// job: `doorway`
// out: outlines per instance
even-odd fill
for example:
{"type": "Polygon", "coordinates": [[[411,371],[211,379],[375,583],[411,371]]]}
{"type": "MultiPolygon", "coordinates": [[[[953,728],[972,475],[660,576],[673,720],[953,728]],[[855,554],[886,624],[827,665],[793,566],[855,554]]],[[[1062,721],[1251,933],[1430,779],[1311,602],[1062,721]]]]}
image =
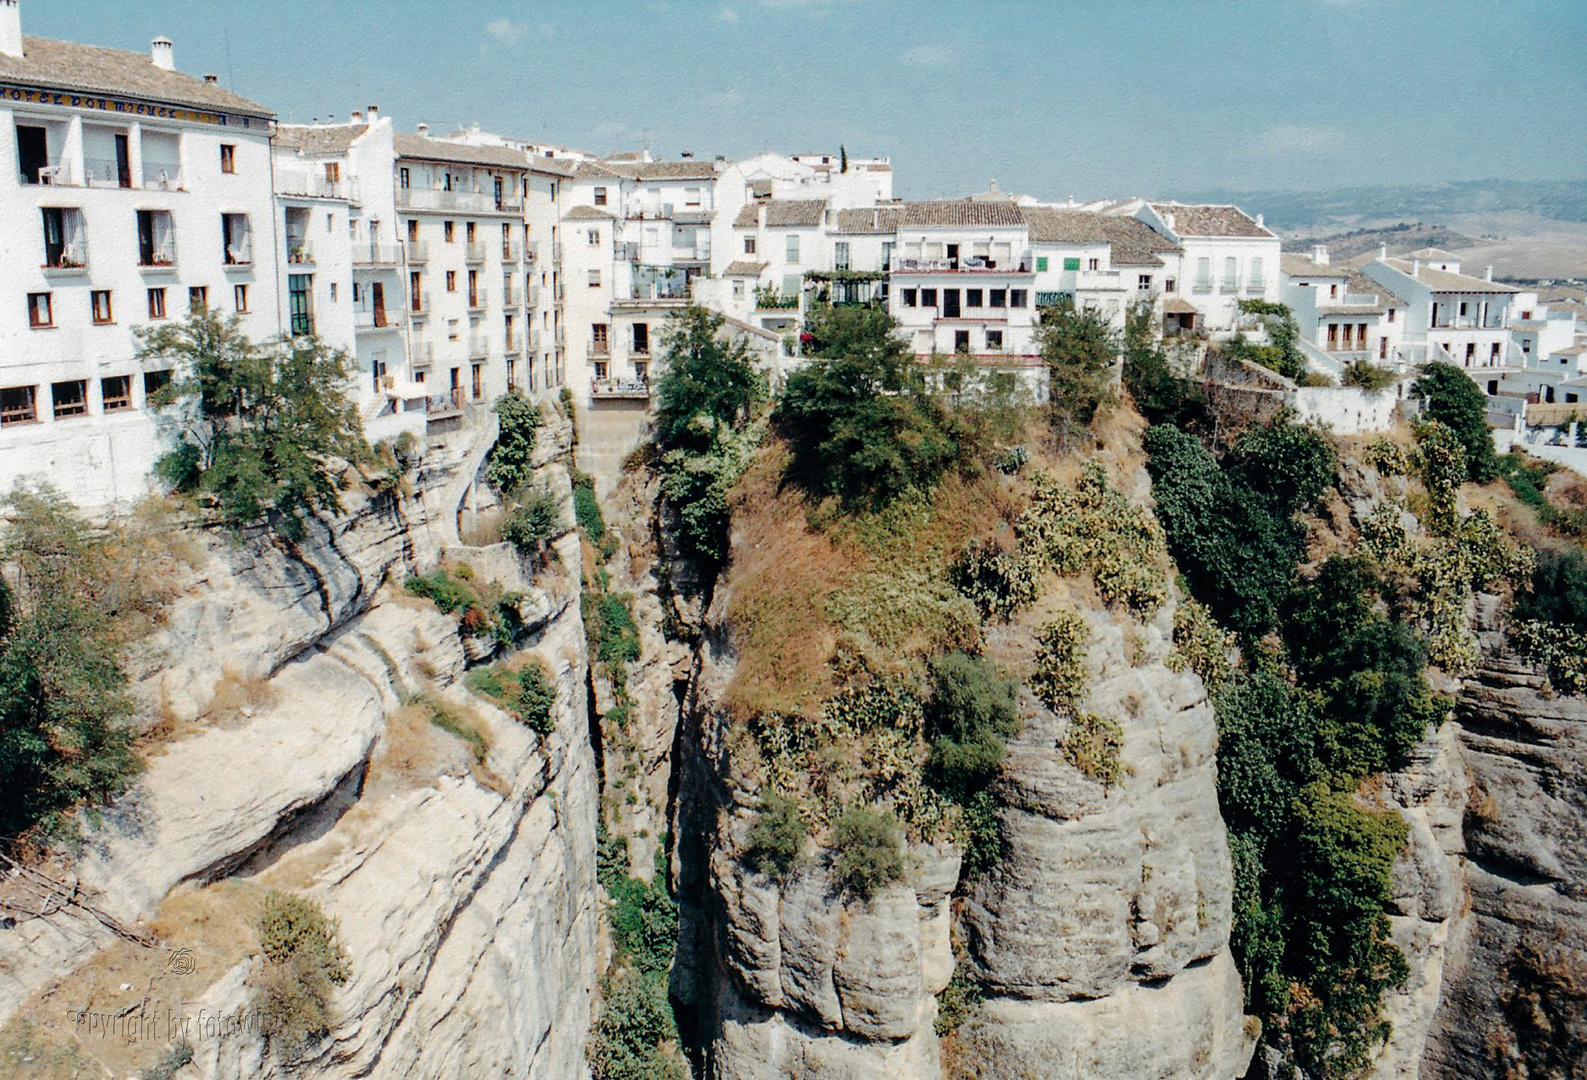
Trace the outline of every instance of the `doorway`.
{"type": "Polygon", "coordinates": [[[961,312],[961,306],[960,302],[961,294],[959,289],[944,289],[943,294],[943,318],[960,318],[961,312]]]}

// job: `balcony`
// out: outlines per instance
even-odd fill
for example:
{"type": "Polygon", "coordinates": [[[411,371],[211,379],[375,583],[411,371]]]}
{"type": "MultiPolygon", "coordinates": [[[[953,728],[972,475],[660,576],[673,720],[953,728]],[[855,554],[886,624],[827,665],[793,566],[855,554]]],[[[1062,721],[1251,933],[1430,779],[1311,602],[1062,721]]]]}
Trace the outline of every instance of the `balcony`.
{"type": "Polygon", "coordinates": [[[315,262],[311,245],[306,242],[295,242],[289,238],[288,244],[287,263],[296,266],[314,266],[315,262]]]}
{"type": "Polygon", "coordinates": [[[641,257],[641,245],[635,241],[614,243],[614,261],[621,262],[638,262],[641,257]]]}
{"type": "Polygon", "coordinates": [[[610,354],[610,345],[609,340],[592,340],[587,344],[587,352],[590,357],[608,357],[610,354]]]}
{"type": "Polygon", "coordinates": [[[520,247],[516,242],[508,240],[502,243],[502,263],[514,263],[519,261],[520,257],[520,247]]]}
{"type": "Polygon", "coordinates": [[[85,241],[81,240],[63,245],[46,245],[45,258],[42,268],[46,274],[53,277],[86,274],[88,269],[88,253],[85,241]]]}
{"type": "Polygon", "coordinates": [[[485,244],[480,242],[470,242],[465,245],[465,262],[470,263],[484,263],[487,257],[485,244]]]}
{"type": "Polygon", "coordinates": [[[405,189],[399,188],[396,192],[396,203],[399,208],[434,211],[454,211],[466,213],[521,212],[522,204],[520,199],[505,197],[499,201],[491,194],[479,192],[432,190],[411,188],[405,189]]]}
{"type": "Polygon", "coordinates": [[[395,331],[401,329],[400,317],[397,313],[381,308],[355,308],[355,331],[362,332],[395,331]]]}
{"type": "Polygon", "coordinates": [[[530,286],[526,289],[525,298],[526,304],[532,308],[537,308],[540,301],[540,286],[530,286]]]}
{"type": "Polygon", "coordinates": [[[757,310],[765,311],[776,310],[796,310],[799,306],[801,298],[797,295],[785,296],[779,293],[757,291],[755,299],[755,306],[757,310]]]}
{"type": "Polygon", "coordinates": [[[369,242],[353,246],[352,262],[355,266],[366,267],[394,267],[401,264],[401,249],[396,245],[369,242]]]}
{"type": "Polygon", "coordinates": [[[122,164],[113,158],[107,159],[92,158],[83,160],[84,185],[93,188],[111,188],[132,189],[133,185],[130,167],[122,164]]]}
{"type": "Polygon", "coordinates": [[[326,176],[323,164],[317,167],[310,165],[277,160],[274,167],[273,180],[276,195],[287,197],[342,200],[354,197],[352,185],[339,177],[334,179],[326,176]]]}
{"type": "Polygon", "coordinates": [[[427,417],[431,420],[441,420],[461,415],[464,410],[464,390],[460,387],[455,387],[444,393],[427,397],[426,402],[427,417]]]}
{"type": "Polygon", "coordinates": [[[412,320],[419,320],[428,319],[431,311],[431,294],[427,289],[415,295],[410,294],[409,301],[409,313],[412,320]]]}
{"type": "Polygon", "coordinates": [[[607,380],[591,379],[591,399],[602,399],[648,400],[651,395],[650,384],[645,380],[607,380]]]}
{"type": "Polygon", "coordinates": [[[410,265],[421,265],[429,262],[429,246],[426,242],[412,241],[406,244],[407,260],[410,265]]]}
{"type": "Polygon", "coordinates": [[[412,364],[415,368],[428,367],[433,364],[435,351],[433,341],[416,341],[412,343],[410,354],[412,364]]]}
{"type": "Polygon", "coordinates": [[[502,303],[505,308],[517,307],[517,292],[513,285],[512,278],[504,279],[503,288],[502,303]]]}
{"type": "Polygon", "coordinates": [[[523,349],[523,343],[520,337],[515,336],[505,340],[503,351],[505,355],[512,356],[522,355],[523,349]]]}
{"type": "Polygon", "coordinates": [[[934,258],[909,258],[894,255],[890,272],[908,274],[921,273],[1034,274],[1032,258],[1027,254],[1016,261],[1000,262],[984,256],[966,256],[956,259],[934,258]]]}
{"type": "Polygon", "coordinates": [[[481,293],[469,298],[468,303],[468,311],[470,315],[476,317],[483,314],[486,311],[487,305],[485,294],[481,293]]]}

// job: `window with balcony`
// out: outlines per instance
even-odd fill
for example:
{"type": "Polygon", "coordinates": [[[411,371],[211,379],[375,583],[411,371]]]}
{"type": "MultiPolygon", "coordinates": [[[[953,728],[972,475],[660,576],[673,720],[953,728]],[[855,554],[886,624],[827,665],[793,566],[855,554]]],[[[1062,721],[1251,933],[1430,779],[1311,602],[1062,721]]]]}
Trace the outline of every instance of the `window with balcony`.
{"type": "Polygon", "coordinates": [[[85,222],[81,211],[74,208],[58,208],[48,207],[41,210],[44,242],[44,267],[48,269],[67,269],[82,268],[86,266],[85,222]]]}
{"type": "Polygon", "coordinates": [[[410,272],[410,287],[409,306],[411,311],[418,312],[423,310],[422,276],[421,272],[410,272]]]}
{"type": "Polygon", "coordinates": [[[594,205],[599,206],[603,206],[607,205],[608,191],[606,187],[602,186],[594,187],[593,198],[594,205]]]}
{"type": "Polygon", "coordinates": [[[251,230],[248,214],[228,213],[222,215],[222,232],[224,261],[226,265],[247,265],[252,263],[251,230]]]}
{"type": "Polygon", "coordinates": [[[478,401],[482,399],[484,395],[483,372],[483,365],[475,362],[471,367],[471,390],[473,400],[478,401]]]}
{"type": "Polygon", "coordinates": [[[449,270],[445,272],[445,285],[447,293],[455,293],[457,290],[457,276],[456,271],[449,270]]]}
{"type": "Polygon", "coordinates": [[[148,318],[153,319],[163,319],[167,317],[166,291],[165,287],[156,287],[147,289],[148,311],[148,318]]]}
{"type": "Polygon", "coordinates": [[[113,323],[112,295],[110,290],[94,290],[90,293],[92,322],[98,326],[113,323]]]}
{"type": "Polygon", "coordinates": [[[592,323],[591,352],[599,354],[609,354],[609,323],[592,323]]]}
{"type": "Polygon", "coordinates": [[[850,243],[841,241],[835,243],[834,267],[839,270],[848,270],[850,266],[850,243]]]}
{"type": "Polygon", "coordinates": [[[800,259],[800,237],[797,235],[791,235],[786,238],[785,253],[785,261],[792,263],[797,263],[800,259]]]}
{"type": "Polygon", "coordinates": [[[132,409],[131,390],[131,377],[124,375],[104,378],[101,381],[101,391],[102,411],[107,414],[132,409]]]}
{"type": "Polygon", "coordinates": [[[288,275],[289,323],[289,332],[295,336],[307,335],[313,333],[313,324],[311,298],[313,276],[306,274],[288,275]]]}
{"type": "Polygon", "coordinates": [[[465,242],[471,244],[476,241],[476,222],[470,221],[465,223],[465,242]]]}
{"type": "Polygon", "coordinates": [[[167,211],[140,210],[136,213],[140,265],[146,267],[165,267],[175,265],[174,239],[174,225],[171,213],[167,211]]]}
{"type": "Polygon", "coordinates": [[[744,253],[748,255],[752,255],[756,254],[757,248],[757,236],[750,235],[744,237],[744,253]]]}
{"type": "Polygon", "coordinates": [[[52,294],[48,292],[27,294],[27,302],[30,327],[35,329],[54,328],[52,294]]]}
{"type": "Polygon", "coordinates": [[[477,308],[481,306],[481,302],[478,279],[478,271],[472,269],[467,272],[468,300],[470,308],[477,308]]]}
{"type": "Polygon", "coordinates": [[[50,183],[53,177],[49,152],[49,133],[46,127],[18,123],[16,127],[19,169],[22,183],[34,185],[50,183]]]}
{"type": "Polygon", "coordinates": [[[643,355],[650,353],[650,342],[649,325],[645,323],[634,323],[632,329],[633,353],[643,355]]]}
{"type": "Polygon", "coordinates": [[[249,312],[249,285],[240,283],[234,286],[234,310],[240,314],[249,312]]]}
{"type": "Polygon", "coordinates": [[[52,408],[54,418],[58,420],[87,415],[87,380],[70,380],[52,384],[52,408]]]}
{"type": "Polygon", "coordinates": [[[190,315],[203,315],[208,309],[208,288],[203,286],[196,286],[188,288],[190,315]]]}
{"type": "Polygon", "coordinates": [[[221,143],[220,148],[220,159],[221,171],[226,174],[234,174],[236,170],[236,145],[221,143]]]}
{"type": "Polygon", "coordinates": [[[180,136],[175,132],[164,132],[152,130],[145,125],[141,138],[142,174],[143,185],[146,189],[168,191],[181,189],[182,185],[180,136]]]}
{"type": "Polygon", "coordinates": [[[33,386],[21,386],[17,387],[0,388],[0,428],[37,422],[36,398],[37,388],[33,386]]]}
{"type": "Polygon", "coordinates": [[[419,222],[414,219],[409,219],[406,224],[406,234],[408,243],[418,243],[419,239],[419,222]]]}

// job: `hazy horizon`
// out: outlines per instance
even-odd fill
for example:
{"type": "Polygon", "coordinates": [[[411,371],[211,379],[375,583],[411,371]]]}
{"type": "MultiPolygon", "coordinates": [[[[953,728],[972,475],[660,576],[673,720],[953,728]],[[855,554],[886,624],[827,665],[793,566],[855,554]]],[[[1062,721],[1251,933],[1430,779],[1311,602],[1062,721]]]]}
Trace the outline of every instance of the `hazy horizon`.
{"type": "Polygon", "coordinates": [[[1199,190],[1288,191],[1470,180],[1575,180],[1587,178],[1587,139],[1566,135],[1587,111],[1587,4],[1517,3],[1497,7],[1487,0],[1278,0],[1270,5],[1221,0],[1174,6],[1023,2],[913,5],[901,0],[767,0],[439,3],[401,0],[356,9],[291,0],[248,7],[174,0],[129,4],[84,0],[66,6],[23,0],[24,33],[142,51],[160,33],[175,39],[177,66],[192,75],[208,72],[292,122],[339,118],[375,102],[405,131],[424,121],[441,131],[472,123],[507,134],[605,153],[648,145],[658,157],[814,150],[892,157],[900,196],[929,198],[981,190],[994,177],[1002,189],[1050,198],[1180,194],[1199,190]]]}

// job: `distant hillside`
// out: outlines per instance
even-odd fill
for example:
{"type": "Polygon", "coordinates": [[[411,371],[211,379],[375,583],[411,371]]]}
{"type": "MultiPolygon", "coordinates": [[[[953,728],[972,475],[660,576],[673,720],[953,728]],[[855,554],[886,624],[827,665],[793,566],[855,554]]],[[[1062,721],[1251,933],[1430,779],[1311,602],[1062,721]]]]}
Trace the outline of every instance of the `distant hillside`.
{"type": "Polygon", "coordinates": [[[1553,221],[1587,224],[1587,179],[1564,181],[1521,181],[1505,180],[1463,181],[1415,186],[1362,186],[1313,191],[1241,191],[1214,189],[1176,196],[1186,201],[1234,202],[1254,213],[1263,213],[1269,226],[1286,232],[1331,230],[1408,221],[1446,220],[1450,218],[1522,213],[1553,221]]]}
{"type": "Polygon", "coordinates": [[[1362,254],[1373,253],[1385,245],[1391,254],[1399,254],[1427,247],[1436,247],[1454,251],[1475,246],[1481,241],[1446,226],[1404,222],[1380,228],[1367,228],[1329,235],[1312,235],[1284,240],[1283,251],[1309,252],[1312,246],[1319,243],[1326,244],[1332,261],[1342,261],[1362,254]]]}

